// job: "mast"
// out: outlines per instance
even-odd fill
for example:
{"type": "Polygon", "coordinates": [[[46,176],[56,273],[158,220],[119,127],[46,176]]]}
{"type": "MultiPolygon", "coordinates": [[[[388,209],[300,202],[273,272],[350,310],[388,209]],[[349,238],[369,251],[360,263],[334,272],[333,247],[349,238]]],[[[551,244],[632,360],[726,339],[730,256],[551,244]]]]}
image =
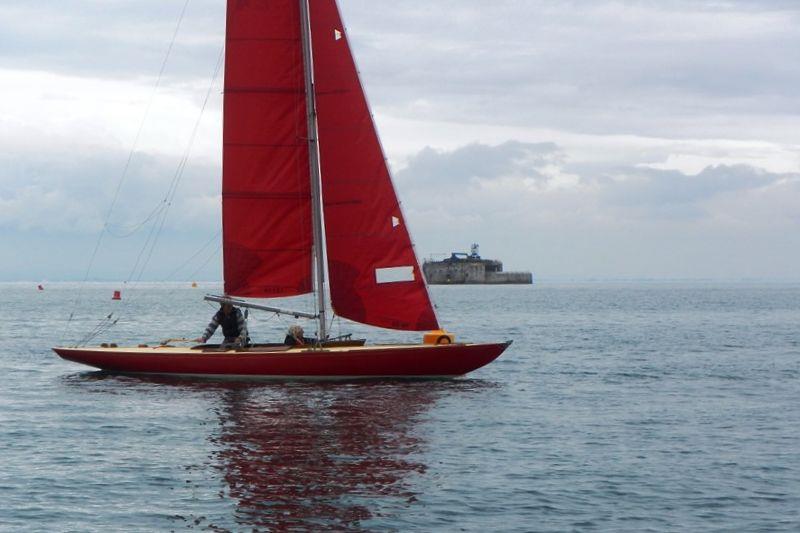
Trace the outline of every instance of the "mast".
{"type": "Polygon", "coordinates": [[[313,239],[313,251],[315,267],[315,290],[317,297],[319,328],[318,335],[320,340],[327,339],[326,314],[325,279],[321,190],[316,102],[314,85],[309,6],[309,0],[299,0],[302,44],[304,64],[306,103],[308,126],[308,136],[312,207],[313,239]]]}

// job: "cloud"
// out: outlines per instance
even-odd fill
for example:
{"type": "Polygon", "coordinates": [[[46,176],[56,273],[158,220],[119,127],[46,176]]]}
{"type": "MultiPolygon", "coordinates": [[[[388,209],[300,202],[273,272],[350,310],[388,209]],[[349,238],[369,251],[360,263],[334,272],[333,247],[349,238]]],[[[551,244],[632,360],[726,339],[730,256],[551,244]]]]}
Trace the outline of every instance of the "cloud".
{"type": "MultiPolygon", "coordinates": [[[[340,0],[348,32],[397,180],[398,189],[421,253],[446,252],[479,240],[485,253],[498,255],[511,266],[532,267],[544,275],[609,276],[711,272],[780,274],[793,271],[799,257],[790,235],[799,233],[800,85],[800,5],[793,1],[700,0],[566,2],[498,0],[489,8],[484,0],[382,2],[379,10],[372,0],[340,0]],[[775,258],[771,267],[748,254],[748,249],[775,258]]],[[[128,154],[135,144],[137,153],[112,218],[113,230],[122,235],[147,217],[164,197],[198,115],[223,39],[225,1],[191,0],[138,143],[134,143],[184,0],[125,2],[43,0],[0,4],[0,232],[21,251],[24,242],[63,245],[62,256],[80,259],[103,221],[128,154]]],[[[221,129],[221,86],[217,79],[180,191],[167,221],[165,238],[190,250],[218,230],[221,129]]],[[[131,245],[115,248],[122,258],[131,245]]],[[[28,263],[42,259],[32,251],[28,263]]]]}
{"type": "Polygon", "coordinates": [[[533,268],[545,276],[571,275],[593,277],[615,275],[680,277],[709,276],[782,272],[789,276],[792,261],[800,260],[800,252],[793,247],[793,235],[800,233],[800,173],[775,173],[747,165],[713,165],[693,174],[638,165],[572,164],[570,152],[552,143],[529,144],[512,141],[496,145],[470,145],[449,151],[425,149],[409,160],[409,165],[397,173],[400,193],[420,249],[440,254],[466,247],[472,242],[480,242],[485,253],[501,255],[510,266],[533,268]],[[775,249],[769,263],[758,265],[759,255],[747,256],[749,248],[764,250],[767,243],[775,249]],[[472,172],[475,156],[492,163],[472,172]],[[721,257],[736,257],[739,265],[721,264],[721,257]]]}
{"type": "MultiPolygon", "coordinates": [[[[570,164],[570,154],[554,143],[523,143],[515,140],[497,145],[472,144],[449,151],[425,148],[397,173],[397,180],[405,193],[417,199],[416,205],[427,203],[432,206],[448,190],[457,190],[460,196],[474,195],[475,203],[459,202],[453,211],[461,209],[480,214],[496,194],[506,206],[531,202],[543,203],[542,198],[572,196],[577,208],[591,204],[599,211],[617,210],[621,208],[637,208],[642,216],[676,212],[686,207],[701,208],[712,200],[726,194],[744,195],[780,185],[800,183],[800,173],[774,173],[749,165],[711,165],[694,174],[639,165],[570,164]]],[[[615,211],[615,218],[629,216],[634,212],[615,211]]],[[[448,203],[442,209],[451,210],[448,203]]]]}
{"type": "MultiPolygon", "coordinates": [[[[35,2],[7,2],[0,5],[0,60],[7,69],[26,69],[64,74],[125,79],[146,77],[153,78],[158,72],[176,27],[184,1],[97,2],[84,0],[42,0],[35,2]]],[[[225,3],[212,0],[192,0],[189,4],[178,35],[167,74],[168,78],[176,81],[197,76],[204,77],[213,66],[223,41],[225,3]]]]}
{"type": "Polygon", "coordinates": [[[355,0],[343,3],[366,83],[378,96],[372,99],[386,114],[461,122],[530,125],[589,133],[621,133],[642,135],[744,138],[754,135],[775,139],[789,131],[800,107],[800,97],[794,89],[800,81],[797,57],[791,53],[800,43],[799,6],[790,3],[704,2],[613,2],[571,3],[494,1],[488,14],[484,2],[407,2],[382,10],[380,17],[370,16],[369,1],[355,0]]]}
{"type": "MultiPolygon", "coordinates": [[[[95,234],[103,227],[129,154],[121,150],[69,152],[43,146],[33,158],[28,154],[0,155],[0,228],[24,231],[38,230],[52,234],[95,234]]],[[[146,221],[153,223],[148,217],[155,210],[161,208],[179,165],[179,158],[169,156],[134,153],[110,221],[111,233],[126,235],[146,221]]],[[[166,229],[183,231],[190,227],[195,231],[212,231],[219,226],[219,170],[216,166],[194,162],[183,171],[178,192],[167,219],[166,229]],[[209,197],[217,200],[217,205],[209,205],[209,197]]],[[[149,229],[149,225],[142,225],[140,233],[149,229]]]]}
{"type": "Polygon", "coordinates": [[[397,179],[402,182],[433,188],[457,184],[462,185],[475,181],[513,176],[536,181],[549,179],[539,170],[559,160],[558,147],[552,143],[525,143],[517,141],[508,141],[497,146],[475,143],[448,152],[426,147],[410,160],[402,171],[397,173],[397,179]]]}
{"type": "Polygon", "coordinates": [[[659,214],[669,214],[671,210],[700,205],[704,202],[722,194],[736,192],[744,193],[774,184],[785,177],[746,165],[719,165],[707,167],[696,175],[688,175],[678,171],[647,168],[646,167],[618,168],[600,178],[603,197],[610,205],[639,208],[645,216],[653,216],[656,209],[659,214]]]}
{"type": "MultiPolygon", "coordinates": [[[[0,266],[0,279],[31,279],[82,280],[99,235],[110,209],[116,188],[129,153],[123,150],[65,150],[58,146],[43,144],[35,154],[20,153],[0,154],[0,235],[4,244],[0,266]]],[[[163,280],[218,233],[221,223],[219,169],[217,165],[195,160],[186,167],[171,205],[167,208],[164,201],[179,164],[179,158],[163,154],[135,153],[90,274],[90,279],[138,279],[139,272],[132,273],[135,264],[150,256],[149,249],[155,243],[154,252],[143,275],[144,279],[163,280]]],[[[194,262],[185,266],[177,275],[204,279],[219,279],[219,258],[211,255],[217,251],[218,242],[206,247],[194,262]]]]}
{"type": "MultiPolygon", "coordinates": [[[[667,276],[713,275],[722,248],[725,257],[738,257],[739,267],[725,266],[725,275],[768,273],[786,277],[798,255],[789,241],[800,229],[800,174],[775,173],[744,165],[715,165],[693,174],[634,165],[574,165],[569,151],[551,142],[527,143],[513,140],[493,145],[474,143],[449,150],[425,148],[408,160],[408,165],[397,173],[396,183],[421,255],[454,251],[479,241],[486,256],[503,258],[508,268],[533,268],[543,277],[667,276]],[[755,269],[743,250],[768,243],[780,252],[768,264],[755,269]],[[704,265],[687,270],[690,256],[704,265]],[[706,257],[702,242],[717,255],[706,257]]],[[[119,150],[102,153],[54,151],[40,151],[33,165],[28,157],[4,157],[0,165],[0,233],[11,231],[49,245],[70,263],[83,265],[107,211],[126,152],[119,150]]],[[[137,153],[112,219],[111,236],[105,240],[99,271],[125,276],[119,265],[131,265],[150,227],[149,222],[131,237],[119,238],[141,223],[161,201],[179,163],[175,156],[137,153]]],[[[156,255],[148,273],[165,274],[189,256],[219,230],[219,166],[197,162],[188,168],[167,221],[160,250],[181,250],[181,254],[156,255]]],[[[39,277],[57,278],[55,271],[43,270],[39,277]]],[[[12,238],[20,254],[28,245],[12,238]]],[[[70,269],[76,277],[83,274],[78,267],[70,269]]],[[[34,249],[28,257],[40,257],[34,249]]]]}
{"type": "MultiPolygon", "coordinates": [[[[372,0],[342,0],[341,6],[371,99],[379,111],[400,117],[467,123],[546,127],[595,134],[619,133],[652,136],[786,140],[786,135],[798,142],[796,123],[800,105],[800,68],[795,51],[800,44],[800,5],[791,1],[691,1],[633,2],[607,1],[571,3],[498,0],[488,10],[484,0],[383,2],[379,11],[372,0]]],[[[37,2],[4,3],[0,8],[0,58],[5,69],[24,69],[95,78],[151,80],[157,75],[184,1],[94,2],[83,0],[44,0],[37,2]]],[[[165,73],[168,87],[208,77],[224,39],[224,1],[194,0],[190,2],[165,73]]]]}

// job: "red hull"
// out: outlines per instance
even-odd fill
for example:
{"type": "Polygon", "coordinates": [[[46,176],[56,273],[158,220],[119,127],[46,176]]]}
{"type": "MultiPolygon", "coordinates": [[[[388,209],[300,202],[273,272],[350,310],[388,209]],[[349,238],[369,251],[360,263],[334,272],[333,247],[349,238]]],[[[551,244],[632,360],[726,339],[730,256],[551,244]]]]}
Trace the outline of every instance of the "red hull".
{"type": "Polygon", "coordinates": [[[482,367],[499,357],[511,342],[507,342],[494,344],[408,345],[352,347],[321,350],[290,349],[241,351],[201,351],[169,347],[145,348],[54,348],[55,352],[64,359],[112,372],[220,377],[230,377],[286,379],[294,378],[317,379],[331,379],[389,377],[418,378],[431,377],[453,377],[463,375],[482,367]]]}

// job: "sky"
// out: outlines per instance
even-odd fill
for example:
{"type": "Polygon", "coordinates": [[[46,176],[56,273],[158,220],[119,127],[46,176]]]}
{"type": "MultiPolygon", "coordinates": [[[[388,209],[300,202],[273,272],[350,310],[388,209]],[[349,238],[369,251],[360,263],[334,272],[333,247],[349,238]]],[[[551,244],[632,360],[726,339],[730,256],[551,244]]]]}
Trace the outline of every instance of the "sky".
{"type": "MultiPolygon", "coordinates": [[[[419,257],[440,257],[479,242],[483,256],[503,260],[507,270],[531,270],[538,279],[742,279],[799,280],[800,257],[800,2],[789,0],[540,1],[536,0],[339,0],[343,16],[419,257]]],[[[0,4],[0,280],[73,280],[88,279],[220,279],[221,74],[215,75],[225,33],[223,0],[33,0],[0,4]],[[103,223],[110,211],[109,229],[94,252],[103,223]],[[151,250],[151,227],[159,228],[163,227],[151,250]]]]}

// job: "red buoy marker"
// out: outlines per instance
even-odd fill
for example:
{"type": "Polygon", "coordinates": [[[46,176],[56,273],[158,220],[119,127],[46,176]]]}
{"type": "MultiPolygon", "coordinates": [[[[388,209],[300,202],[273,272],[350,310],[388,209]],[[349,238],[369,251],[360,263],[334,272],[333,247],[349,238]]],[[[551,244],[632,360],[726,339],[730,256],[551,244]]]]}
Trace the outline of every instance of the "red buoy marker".
{"type": "Polygon", "coordinates": [[[112,297],[112,300],[121,300],[121,291],[117,290],[115,290],[112,297]]]}

